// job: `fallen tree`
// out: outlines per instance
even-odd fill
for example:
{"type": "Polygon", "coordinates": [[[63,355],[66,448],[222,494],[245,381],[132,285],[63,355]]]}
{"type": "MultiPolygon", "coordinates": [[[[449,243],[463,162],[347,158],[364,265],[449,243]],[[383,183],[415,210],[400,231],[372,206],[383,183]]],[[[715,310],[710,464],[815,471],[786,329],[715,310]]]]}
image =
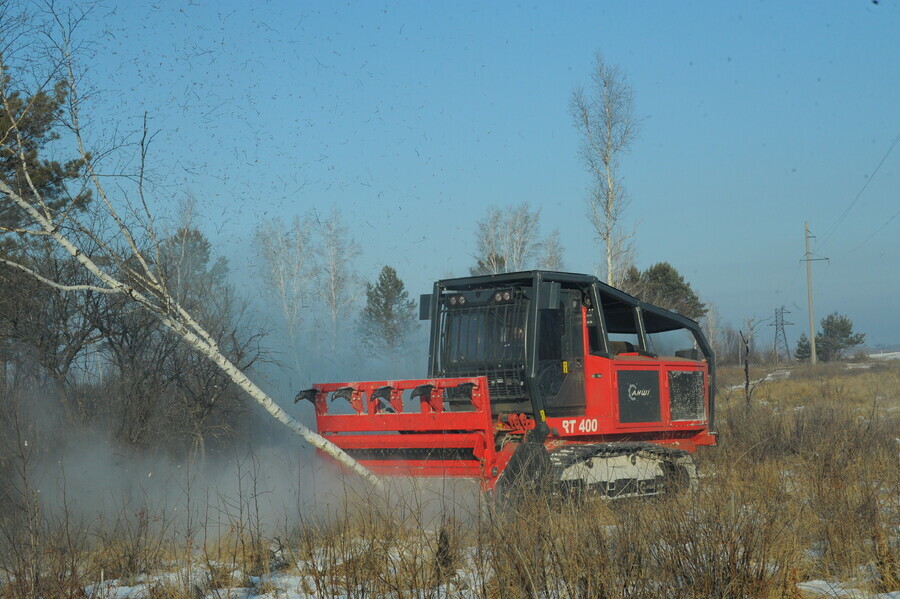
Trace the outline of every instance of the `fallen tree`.
{"type": "Polygon", "coordinates": [[[139,167],[131,178],[136,196],[132,203],[124,191],[115,203],[103,183],[103,177],[86,145],[80,121],[81,100],[76,85],[76,73],[71,44],[71,32],[83,16],[61,18],[50,12],[58,33],[47,36],[55,53],[39,75],[31,74],[36,86],[24,94],[5,58],[13,51],[9,45],[0,48],[0,123],[0,149],[3,159],[15,165],[9,180],[0,177],[0,234],[13,235],[20,239],[49,239],[92,277],[92,283],[71,284],[46,277],[10,254],[0,255],[0,265],[23,273],[46,285],[66,293],[94,292],[122,296],[152,314],[186,343],[221,369],[229,378],[272,416],[312,445],[374,485],[380,485],[379,479],[342,450],[288,414],[223,354],[213,337],[168,289],[166,278],[157,271],[159,262],[144,254],[149,251],[159,254],[156,226],[145,192],[144,176],[147,153],[152,136],[148,135],[146,119],[139,145],[139,167]],[[78,160],[72,162],[83,175],[82,189],[67,195],[72,198],[94,197],[90,213],[110,224],[111,233],[104,234],[80,221],[83,202],[49,202],[40,181],[35,182],[39,161],[36,147],[22,127],[49,88],[64,101],[64,109],[53,115],[56,126],[63,126],[76,148],[78,160]],[[77,239],[89,239],[93,248],[89,254],[83,251],[77,239]],[[117,203],[126,206],[124,211],[117,209],[117,203]]]}

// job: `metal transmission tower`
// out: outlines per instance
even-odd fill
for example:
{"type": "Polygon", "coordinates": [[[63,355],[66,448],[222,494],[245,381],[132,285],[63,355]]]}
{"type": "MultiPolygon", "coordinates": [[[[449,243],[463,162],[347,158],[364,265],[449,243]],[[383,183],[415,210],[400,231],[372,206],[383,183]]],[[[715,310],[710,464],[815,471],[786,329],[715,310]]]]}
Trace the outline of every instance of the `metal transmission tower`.
{"type": "Polygon", "coordinates": [[[778,362],[781,355],[786,355],[789,361],[791,358],[791,352],[786,339],[785,326],[790,326],[795,323],[784,321],[784,314],[791,314],[783,306],[775,311],[774,321],[767,326],[774,326],[775,330],[774,351],[776,364],[778,362]]]}

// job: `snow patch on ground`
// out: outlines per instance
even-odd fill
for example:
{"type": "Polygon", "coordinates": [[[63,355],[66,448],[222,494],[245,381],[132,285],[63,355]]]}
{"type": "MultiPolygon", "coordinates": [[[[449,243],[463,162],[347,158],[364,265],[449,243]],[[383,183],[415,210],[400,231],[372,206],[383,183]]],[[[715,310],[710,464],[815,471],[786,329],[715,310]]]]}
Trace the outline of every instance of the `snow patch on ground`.
{"type": "MultiPolygon", "coordinates": [[[[267,575],[247,577],[251,587],[234,587],[209,590],[196,595],[205,599],[220,599],[224,597],[231,599],[326,599],[326,595],[316,594],[313,580],[309,576],[279,572],[267,575]]],[[[153,588],[165,583],[170,583],[178,576],[171,574],[143,577],[137,585],[129,585],[117,580],[111,580],[85,588],[87,596],[99,599],[146,599],[152,595],[153,588]]],[[[448,577],[447,583],[432,588],[431,596],[459,599],[476,599],[485,582],[481,576],[474,574],[474,553],[466,551],[464,555],[465,566],[448,577]]],[[[797,588],[806,595],[847,599],[900,599],[900,590],[886,593],[873,593],[861,590],[848,583],[819,580],[811,580],[797,584],[797,588]]],[[[360,592],[368,596],[363,588],[347,594],[334,594],[333,590],[327,593],[327,599],[347,599],[350,595],[358,596],[360,592]]]]}
{"type": "MultiPolygon", "coordinates": [[[[791,369],[778,369],[766,375],[765,377],[751,381],[749,386],[753,387],[761,383],[789,379],[791,376],[791,369]]],[[[900,352],[889,352],[885,353],[868,354],[868,358],[876,362],[881,362],[895,360],[900,360],[900,352]]],[[[843,368],[848,370],[865,369],[870,369],[875,365],[871,362],[848,362],[843,364],[843,368]]],[[[725,388],[730,391],[736,391],[744,388],[744,382],[725,388]]]]}
{"type": "Polygon", "coordinates": [[[882,361],[889,360],[900,360],[900,352],[889,352],[885,353],[868,354],[869,359],[882,361]]]}
{"type": "Polygon", "coordinates": [[[874,594],[857,589],[847,584],[822,580],[813,580],[797,584],[798,589],[804,592],[827,597],[836,597],[844,599],[900,599],[900,591],[895,591],[887,593],[874,594]]]}
{"type": "MultiPolygon", "coordinates": [[[[787,369],[780,369],[772,372],[760,379],[751,381],[750,386],[753,387],[763,382],[775,381],[788,379],[791,375],[791,371],[787,369]]],[[[745,388],[742,382],[741,384],[729,386],[727,390],[737,390],[745,388]]]]}

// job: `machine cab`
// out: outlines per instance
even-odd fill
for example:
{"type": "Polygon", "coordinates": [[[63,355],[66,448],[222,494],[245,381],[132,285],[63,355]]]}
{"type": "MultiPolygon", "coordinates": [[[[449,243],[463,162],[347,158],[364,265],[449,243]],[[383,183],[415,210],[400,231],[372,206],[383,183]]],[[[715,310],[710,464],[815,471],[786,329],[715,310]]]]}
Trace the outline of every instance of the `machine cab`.
{"type": "MultiPolygon", "coordinates": [[[[712,424],[714,360],[711,350],[697,323],[680,315],[640,301],[587,275],[534,271],[438,281],[431,295],[422,296],[421,317],[431,319],[429,377],[485,376],[488,380],[492,412],[497,415],[513,413],[544,421],[561,436],[568,436],[708,429],[712,424]]],[[[450,409],[464,409],[468,402],[447,397],[450,409]]]]}

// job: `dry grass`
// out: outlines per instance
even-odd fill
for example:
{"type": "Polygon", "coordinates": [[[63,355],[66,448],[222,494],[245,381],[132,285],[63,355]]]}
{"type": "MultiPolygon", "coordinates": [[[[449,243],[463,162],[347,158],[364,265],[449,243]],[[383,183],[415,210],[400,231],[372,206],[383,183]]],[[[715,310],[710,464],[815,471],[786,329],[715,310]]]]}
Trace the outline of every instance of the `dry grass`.
{"type": "MultiPolygon", "coordinates": [[[[775,406],[786,408],[802,405],[829,405],[839,401],[848,407],[865,408],[874,403],[897,408],[900,403],[900,368],[895,363],[874,361],[865,363],[825,363],[814,366],[802,365],[780,366],[778,370],[790,370],[790,379],[762,382],[755,388],[753,398],[756,402],[769,403],[775,406]]],[[[733,400],[743,399],[744,374],[742,369],[735,367],[719,368],[717,375],[720,399],[728,403],[733,400]],[[738,385],[740,389],[729,389],[738,385]]],[[[750,374],[751,384],[765,377],[773,368],[752,368],[750,374]]]]}
{"type": "Polygon", "coordinates": [[[379,497],[348,491],[342,501],[317,514],[300,509],[290,529],[266,533],[254,505],[256,489],[244,489],[214,536],[215,526],[199,522],[199,535],[176,533],[163,514],[125,510],[110,521],[86,525],[43,517],[27,510],[4,520],[2,598],[89,596],[101,577],[145,583],[148,597],[180,599],[254,583],[257,592],[276,590],[268,575],[279,571],[293,575],[299,590],[317,597],[548,597],[621,599],[640,598],[800,598],[796,583],[819,578],[848,581],[871,592],[899,591],[900,469],[898,463],[900,420],[900,365],[880,365],[869,370],[845,370],[829,365],[815,369],[794,369],[791,379],[762,383],[747,406],[741,393],[720,394],[719,417],[720,446],[700,452],[701,488],[696,493],[614,503],[561,501],[538,496],[511,510],[469,499],[446,499],[446,494],[399,488],[379,497]]]}
{"type": "Polygon", "coordinates": [[[807,577],[856,579],[867,569],[873,588],[896,588],[897,531],[900,526],[900,472],[898,465],[900,418],[900,367],[895,364],[875,364],[869,369],[847,369],[839,365],[829,364],[816,367],[795,368],[790,379],[761,384],[748,407],[736,394],[720,406],[721,447],[703,454],[705,470],[714,472],[737,465],[778,472],[786,478],[791,502],[803,510],[798,517],[795,537],[805,551],[801,570],[807,577]]]}

